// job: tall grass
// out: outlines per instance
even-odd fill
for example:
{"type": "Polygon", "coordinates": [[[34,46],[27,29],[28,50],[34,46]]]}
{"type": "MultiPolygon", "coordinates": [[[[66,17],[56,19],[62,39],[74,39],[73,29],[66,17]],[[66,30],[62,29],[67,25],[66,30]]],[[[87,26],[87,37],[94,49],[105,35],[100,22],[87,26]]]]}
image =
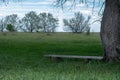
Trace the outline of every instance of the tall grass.
{"type": "Polygon", "coordinates": [[[44,54],[57,54],[86,55],[103,55],[103,53],[99,35],[99,33],[95,33],[88,36],[89,35],[83,34],[61,33],[56,33],[48,35],[44,33],[5,33],[6,35],[2,33],[0,33],[0,80],[119,80],[120,78],[120,65],[117,63],[108,63],[97,61],[90,61],[89,63],[85,63],[84,61],[77,59],[79,60],[71,59],[64,59],[63,61],[59,62],[54,62],[49,59],[43,57],[44,54]]]}

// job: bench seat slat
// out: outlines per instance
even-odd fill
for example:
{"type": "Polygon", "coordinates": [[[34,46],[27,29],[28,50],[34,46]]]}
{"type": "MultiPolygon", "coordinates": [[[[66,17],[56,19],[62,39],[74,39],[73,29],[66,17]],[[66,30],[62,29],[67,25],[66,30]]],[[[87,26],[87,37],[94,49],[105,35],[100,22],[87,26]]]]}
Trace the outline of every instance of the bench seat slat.
{"type": "Polygon", "coordinates": [[[72,55],[54,55],[50,54],[52,55],[48,54],[50,55],[43,55],[46,57],[51,57],[58,58],[56,57],[63,58],[73,58],[86,59],[96,59],[100,60],[104,58],[101,56],[84,56],[72,55]]]}

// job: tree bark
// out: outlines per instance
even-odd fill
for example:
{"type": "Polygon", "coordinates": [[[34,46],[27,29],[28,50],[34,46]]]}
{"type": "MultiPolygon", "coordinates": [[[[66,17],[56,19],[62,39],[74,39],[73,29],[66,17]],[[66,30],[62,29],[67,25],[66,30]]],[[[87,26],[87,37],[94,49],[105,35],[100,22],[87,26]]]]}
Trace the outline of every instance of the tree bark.
{"type": "Polygon", "coordinates": [[[101,31],[100,33],[103,46],[104,50],[104,60],[109,61],[119,61],[120,63],[120,7],[118,5],[119,0],[106,0],[105,3],[105,9],[104,11],[102,20],[101,25],[101,31]]]}

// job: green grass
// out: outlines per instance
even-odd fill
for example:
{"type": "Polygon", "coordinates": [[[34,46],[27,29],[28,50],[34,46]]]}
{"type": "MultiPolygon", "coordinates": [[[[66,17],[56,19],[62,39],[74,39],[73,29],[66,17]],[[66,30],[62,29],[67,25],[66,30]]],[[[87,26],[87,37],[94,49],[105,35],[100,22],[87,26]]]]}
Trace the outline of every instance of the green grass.
{"type": "Polygon", "coordinates": [[[120,78],[120,65],[117,63],[107,63],[99,61],[90,61],[89,63],[85,63],[84,61],[77,59],[64,59],[63,61],[59,62],[54,62],[49,59],[43,57],[44,54],[62,54],[81,55],[103,55],[103,52],[99,35],[99,33],[92,33],[92,34],[88,36],[86,34],[82,34],[62,33],[56,33],[48,35],[44,33],[0,33],[0,80],[119,80],[120,78]]]}

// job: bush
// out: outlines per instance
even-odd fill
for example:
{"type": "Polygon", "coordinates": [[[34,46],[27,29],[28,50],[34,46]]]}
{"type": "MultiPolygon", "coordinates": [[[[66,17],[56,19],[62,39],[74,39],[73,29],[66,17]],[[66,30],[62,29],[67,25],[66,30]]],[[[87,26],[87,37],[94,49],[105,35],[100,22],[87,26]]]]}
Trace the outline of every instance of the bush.
{"type": "Polygon", "coordinates": [[[10,32],[14,32],[15,30],[13,25],[11,24],[7,24],[7,28],[6,29],[10,32]]]}

